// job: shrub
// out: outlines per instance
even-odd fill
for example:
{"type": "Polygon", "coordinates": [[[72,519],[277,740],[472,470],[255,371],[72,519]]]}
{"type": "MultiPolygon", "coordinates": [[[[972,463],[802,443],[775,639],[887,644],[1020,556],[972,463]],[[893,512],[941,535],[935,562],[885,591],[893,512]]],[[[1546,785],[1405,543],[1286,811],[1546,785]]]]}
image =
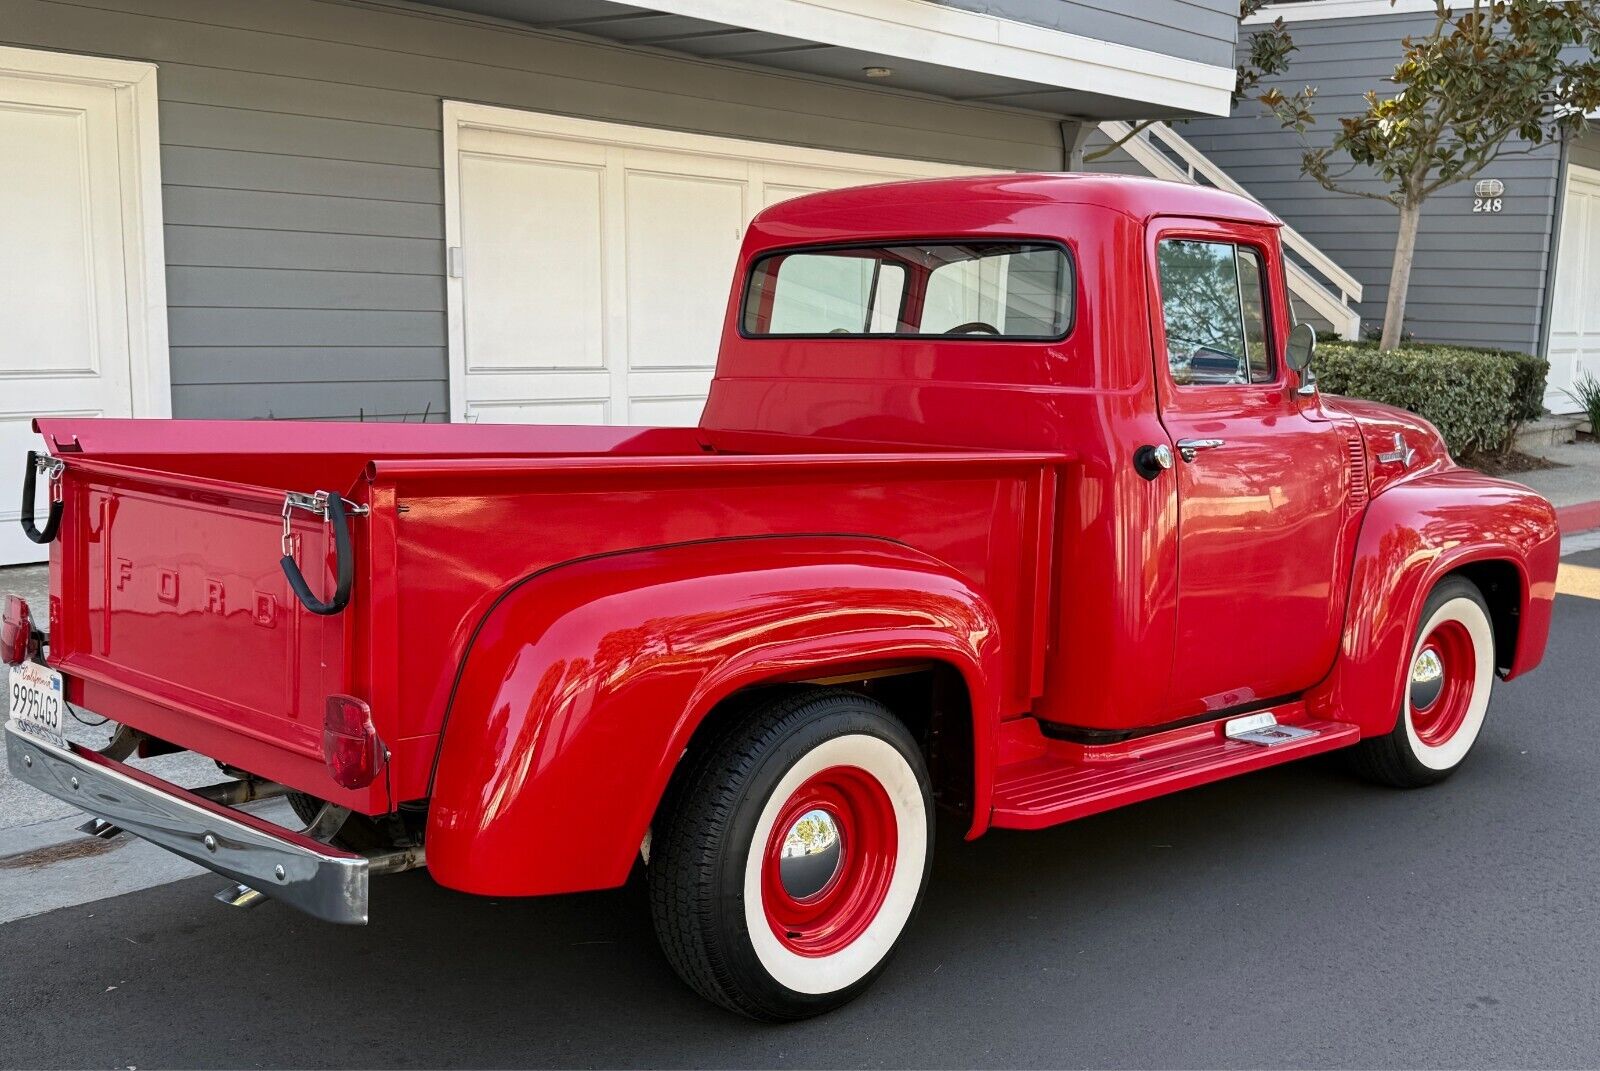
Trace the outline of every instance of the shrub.
{"type": "Polygon", "coordinates": [[[1562,391],[1571,401],[1579,406],[1588,418],[1592,431],[1600,432],[1600,380],[1586,369],[1576,379],[1572,389],[1562,391]]]}
{"type": "Polygon", "coordinates": [[[1438,428],[1453,455],[1460,458],[1508,447],[1515,426],[1537,401],[1542,402],[1544,372],[1548,366],[1544,360],[1510,352],[1412,343],[1386,353],[1369,343],[1336,342],[1319,345],[1313,365],[1321,389],[1333,393],[1374,400],[1407,409],[1424,417],[1438,428]]]}
{"type": "Polygon", "coordinates": [[[1543,401],[1549,369],[1549,361],[1543,357],[1512,351],[1498,351],[1491,351],[1502,355],[1512,363],[1516,380],[1513,421],[1517,423],[1541,418],[1545,411],[1543,401]]]}

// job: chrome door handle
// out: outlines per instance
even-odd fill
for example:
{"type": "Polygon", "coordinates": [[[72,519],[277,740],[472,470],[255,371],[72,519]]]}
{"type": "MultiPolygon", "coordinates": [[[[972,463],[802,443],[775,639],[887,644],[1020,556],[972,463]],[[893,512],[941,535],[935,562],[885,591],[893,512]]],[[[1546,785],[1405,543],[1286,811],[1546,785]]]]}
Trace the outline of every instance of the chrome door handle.
{"type": "Polygon", "coordinates": [[[1185,462],[1193,462],[1198,451],[1220,447],[1225,445],[1225,440],[1218,438],[1187,438],[1178,440],[1176,444],[1180,455],[1185,462]]]}

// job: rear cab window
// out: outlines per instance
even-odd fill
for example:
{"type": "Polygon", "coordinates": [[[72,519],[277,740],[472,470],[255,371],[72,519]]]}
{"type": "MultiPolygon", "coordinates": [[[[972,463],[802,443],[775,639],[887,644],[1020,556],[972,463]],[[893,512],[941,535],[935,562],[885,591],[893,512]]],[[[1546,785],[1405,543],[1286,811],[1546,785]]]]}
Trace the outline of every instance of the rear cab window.
{"type": "Polygon", "coordinates": [[[765,255],[754,264],[746,289],[740,324],[743,335],[758,337],[951,337],[1016,340],[1060,340],[1071,328],[1075,287],[1071,261],[1064,247],[1044,242],[928,242],[789,251],[765,255]]]}

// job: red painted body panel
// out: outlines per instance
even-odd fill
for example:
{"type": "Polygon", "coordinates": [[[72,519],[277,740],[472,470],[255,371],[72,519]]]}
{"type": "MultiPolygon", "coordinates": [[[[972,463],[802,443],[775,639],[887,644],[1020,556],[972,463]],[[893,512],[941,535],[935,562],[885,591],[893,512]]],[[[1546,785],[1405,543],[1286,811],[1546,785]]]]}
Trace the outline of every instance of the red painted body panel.
{"type": "Polygon", "coordinates": [[[1043,737],[1034,722],[1021,720],[1009,724],[1002,750],[1006,758],[996,777],[993,824],[1000,828],[1037,829],[1355,743],[1361,734],[1353,724],[1309,718],[1302,702],[1296,701],[1270,709],[1280,724],[1315,730],[1315,735],[1270,747],[1226,738],[1222,721],[1188,725],[1113,745],[1089,747],[1043,737]]]}
{"type": "MultiPolygon", "coordinates": [[[[180,472],[138,469],[106,458],[149,457],[138,441],[106,442],[83,433],[66,478],[65,536],[55,547],[74,559],[54,572],[51,661],[70,675],[83,705],[176,743],[368,813],[382,813],[400,801],[427,798],[443,716],[474,631],[509,585],[539,571],[587,556],[708,540],[837,532],[894,541],[943,562],[983,593],[1006,638],[1005,654],[982,680],[998,711],[1021,714],[1032,702],[1042,678],[1046,636],[1036,591],[1048,589],[1059,470],[1070,464],[1067,455],[1005,451],[816,452],[817,441],[778,436],[744,438],[723,454],[691,435],[692,453],[427,458],[419,441],[414,457],[373,460],[344,494],[372,511],[353,522],[360,581],[347,611],[324,619],[301,610],[276,567],[282,490],[231,485],[180,472]],[[388,774],[360,791],[340,788],[321,765],[322,701],[336,691],[366,700],[391,757],[388,774]]],[[[301,563],[322,562],[320,589],[332,588],[328,541],[321,523],[300,514],[301,563]]],[[[287,468],[301,491],[327,487],[310,456],[287,468]]],[[[139,428],[108,429],[135,440],[139,428]]],[[[241,424],[241,438],[260,427],[241,424]]]]}
{"type": "Polygon", "coordinates": [[[429,819],[429,866],[437,880],[456,889],[487,894],[559,892],[619,884],[627,875],[667,778],[699,722],[717,702],[752,682],[803,680],[933,660],[959,670],[974,698],[978,770],[994,768],[992,736],[1000,702],[989,683],[1001,679],[1001,629],[992,609],[964,577],[928,556],[888,541],[845,537],[798,536],[709,542],[597,557],[554,569],[520,586],[485,618],[452,701],[429,819]]]}
{"type": "Polygon", "coordinates": [[[1307,696],[1307,707],[1327,717],[1337,712],[1360,727],[1363,736],[1381,735],[1393,728],[1398,713],[1410,648],[1418,626],[1421,608],[1431,588],[1446,574],[1472,564],[1490,561],[1509,563],[1519,579],[1517,640],[1513,652],[1497,652],[1507,679],[1538,665],[1546,646],[1554,597],[1560,538],[1553,506],[1528,488],[1470,470],[1448,467],[1394,482],[1368,506],[1352,568],[1351,591],[1341,654],[1333,673],[1307,696]]]}
{"type": "MultiPolygon", "coordinates": [[[[52,419],[39,422],[54,455],[66,460],[64,527],[53,551],[50,660],[68,672],[72,698],[162,738],[369,813],[430,798],[428,865],[446,885],[493,894],[569,891],[622,881],[687,738],[716,701],[741,686],[938,660],[958,669],[972,696],[973,836],[991,823],[1040,826],[1378,733],[1392,723],[1410,628],[1437,576],[1468,561],[1505,560],[1522,580],[1513,675],[1538,662],[1548,628],[1557,549],[1553,514],[1531,491],[1454,468],[1427,422],[1388,408],[1306,394],[1281,363],[1270,383],[1189,390],[1170,380],[1152,252],[1162,233],[1215,237],[1258,247],[1270,288],[1269,349],[1278,354],[1289,329],[1275,219],[1257,204],[1215,190],[1101,176],[1007,176],[885,185],[797,198],[762,212],[748,229],[702,425],[695,429],[354,425],[52,419]],[[743,338],[737,324],[746,267],[758,256],[798,244],[933,239],[1044,239],[1064,245],[1073,261],[1074,326],[1055,343],[986,337],[743,338]],[[287,491],[337,491],[371,511],[353,520],[357,580],[349,609],[325,619],[302,610],[278,572],[278,507],[287,491]],[[334,691],[368,702],[390,764],[368,789],[340,789],[320,763],[321,703],[334,691]],[[1219,740],[1220,723],[1169,725],[1270,698],[1285,720],[1319,725],[1318,742],[1264,752],[1219,740]],[[1221,436],[1228,445],[1147,481],[1131,464],[1136,450],[1188,436],[1221,436]],[[1379,461],[1398,433],[1409,453],[1402,464],[1379,461]]],[[[331,542],[321,522],[296,516],[297,559],[318,592],[332,590],[331,542]]]]}
{"type": "MultiPolygon", "coordinates": [[[[326,775],[321,752],[322,709],[326,694],[356,687],[357,671],[346,643],[353,617],[319,618],[300,611],[277,566],[282,493],[182,474],[151,471],[77,455],[66,478],[62,533],[52,548],[51,661],[69,676],[69,697],[96,712],[239,767],[366,811],[383,812],[392,806],[381,782],[357,791],[340,788],[326,775]]],[[[297,555],[306,573],[331,586],[326,530],[306,519],[296,524],[297,555]]],[[[371,584],[357,594],[351,615],[367,613],[371,584]]]]}
{"type": "MultiPolygon", "coordinates": [[[[1272,382],[1243,385],[1177,385],[1163,359],[1156,372],[1162,423],[1173,440],[1220,437],[1225,444],[1177,466],[1180,579],[1171,686],[1160,722],[1173,721],[1301,693],[1328,673],[1338,649],[1351,545],[1359,518],[1349,507],[1352,478],[1350,427],[1327,419],[1292,390],[1292,377],[1279,368],[1272,382]],[[1240,614],[1241,596],[1250,600],[1251,613],[1240,614]]],[[[1148,227],[1149,311],[1157,355],[1168,352],[1162,321],[1160,281],[1155,272],[1157,243],[1169,239],[1217,240],[1249,245],[1261,255],[1270,292],[1268,326],[1271,343],[1287,337],[1290,326],[1273,228],[1193,219],[1163,218],[1148,227]]]]}

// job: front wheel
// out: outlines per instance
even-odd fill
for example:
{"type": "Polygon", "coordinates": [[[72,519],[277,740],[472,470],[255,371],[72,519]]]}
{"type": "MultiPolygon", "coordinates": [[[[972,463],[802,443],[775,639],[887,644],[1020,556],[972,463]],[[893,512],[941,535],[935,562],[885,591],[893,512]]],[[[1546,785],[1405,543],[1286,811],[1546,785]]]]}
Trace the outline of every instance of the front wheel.
{"type": "Polygon", "coordinates": [[[666,957],[680,976],[705,998],[739,1013],[763,1020],[797,1020],[837,1008],[865,990],[883,969],[921,899],[931,859],[932,807],[928,778],[920,751],[907,729],[882,704],[847,691],[812,689],[778,698],[743,717],[689,762],[655,831],[648,870],[654,927],[666,957]]]}
{"type": "Polygon", "coordinates": [[[1440,781],[1455,771],[1465,759],[1481,731],[1489,701],[1495,666],[1494,631],[1488,608],[1478,587],[1462,577],[1447,577],[1434,588],[1423,608],[1419,629],[1410,651],[1404,693],[1394,729],[1386,735],[1363,741],[1354,751],[1361,773],[1376,781],[1400,787],[1418,787],[1440,781]]]}

